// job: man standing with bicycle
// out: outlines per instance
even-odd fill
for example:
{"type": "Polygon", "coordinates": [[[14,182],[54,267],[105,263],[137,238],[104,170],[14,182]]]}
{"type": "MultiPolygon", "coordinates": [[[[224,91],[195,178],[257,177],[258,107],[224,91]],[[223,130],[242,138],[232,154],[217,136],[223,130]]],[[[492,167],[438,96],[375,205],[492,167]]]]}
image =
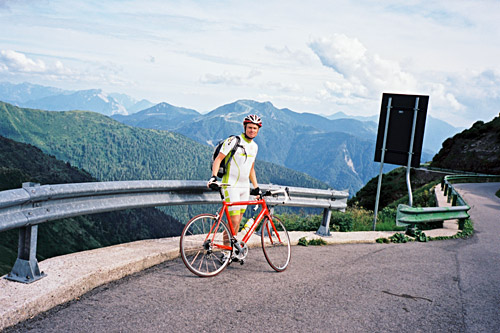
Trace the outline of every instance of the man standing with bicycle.
{"type": "MultiPolygon", "coordinates": [[[[207,186],[215,190],[219,189],[217,182],[217,174],[222,162],[227,162],[227,170],[222,179],[222,183],[229,184],[229,186],[223,186],[222,192],[225,201],[229,202],[242,201],[249,201],[249,194],[259,196],[260,192],[254,168],[255,161],[258,150],[257,144],[253,141],[257,135],[262,125],[261,117],[252,114],[245,117],[243,121],[244,131],[239,137],[239,141],[235,137],[231,137],[225,140],[218,155],[215,159],[212,166],[212,176],[208,182],[207,186]],[[238,145],[232,157],[229,154],[236,145],[238,145]],[[250,192],[250,182],[252,183],[253,188],[250,192]],[[225,160],[226,158],[230,161],[225,160]]],[[[231,222],[234,228],[235,234],[238,232],[241,220],[247,206],[229,206],[229,211],[231,222]]]]}

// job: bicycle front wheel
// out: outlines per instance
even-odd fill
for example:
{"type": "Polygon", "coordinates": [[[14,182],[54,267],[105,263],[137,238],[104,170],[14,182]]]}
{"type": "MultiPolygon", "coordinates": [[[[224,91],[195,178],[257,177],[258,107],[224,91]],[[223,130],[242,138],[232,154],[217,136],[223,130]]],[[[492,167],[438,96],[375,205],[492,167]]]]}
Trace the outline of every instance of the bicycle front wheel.
{"type": "Polygon", "coordinates": [[[209,277],[217,275],[226,268],[229,262],[232,251],[231,245],[227,245],[229,241],[228,240],[229,231],[225,223],[217,220],[216,216],[209,214],[203,214],[197,216],[189,221],[184,228],[180,238],[180,251],[182,260],[188,269],[193,273],[201,277],[209,277]],[[223,244],[226,240],[226,245],[223,244]]]}
{"type": "Polygon", "coordinates": [[[273,269],[279,272],[284,271],[288,266],[291,256],[291,248],[289,236],[281,220],[276,217],[272,216],[273,219],[265,218],[261,232],[261,237],[262,247],[266,260],[273,269]]]}

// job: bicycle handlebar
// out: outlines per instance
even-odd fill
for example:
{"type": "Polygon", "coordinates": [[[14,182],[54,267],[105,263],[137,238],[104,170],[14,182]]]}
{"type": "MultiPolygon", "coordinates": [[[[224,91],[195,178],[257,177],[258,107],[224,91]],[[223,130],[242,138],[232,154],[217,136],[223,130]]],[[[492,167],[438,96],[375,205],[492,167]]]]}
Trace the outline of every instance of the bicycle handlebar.
{"type": "MultiPolygon", "coordinates": [[[[284,204],[285,203],[290,199],[289,190],[287,186],[286,188],[282,188],[274,190],[268,190],[260,195],[261,197],[270,196],[276,196],[279,194],[284,194],[285,198],[284,204]]],[[[232,186],[228,183],[214,182],[218,187],[217,191],[218,190],[221,190],[223,186],[228,187],[232,186]]],[[[215,190],[217,189],[212,189],[215,190]]]]}
{"type": "Polygon", "coordinates": [[[283,189],[271,190],[269,190],[262,194],[262,197],[267,196],[276,196],[281,193],[284,194],[285,198],[285,203],[290,199],[289,192],[289,188],[287,187],[283,189]]]}

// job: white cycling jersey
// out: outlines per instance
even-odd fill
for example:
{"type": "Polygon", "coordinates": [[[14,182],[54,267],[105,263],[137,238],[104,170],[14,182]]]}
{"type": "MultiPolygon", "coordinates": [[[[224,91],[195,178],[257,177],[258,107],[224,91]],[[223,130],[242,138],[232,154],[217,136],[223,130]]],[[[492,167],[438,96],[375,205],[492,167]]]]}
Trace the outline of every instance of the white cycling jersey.
{"type": "MultiPolygon", "coordinates": [[[[258,145],[253,140],[249,140],[242,134],[240,134],[240,147],[237,148],[233,157],[229,162],[226,174],[222,177],[222,182],[230,184],[233,187],[245,187],[249,188],[249,177],[252,166],[254,164],[258,150],[258,145]]],[[[223,154],[227,156],[236,143],[237,140],[233,137],[229,137],[224,143],[220,151],[223,154]]]]}

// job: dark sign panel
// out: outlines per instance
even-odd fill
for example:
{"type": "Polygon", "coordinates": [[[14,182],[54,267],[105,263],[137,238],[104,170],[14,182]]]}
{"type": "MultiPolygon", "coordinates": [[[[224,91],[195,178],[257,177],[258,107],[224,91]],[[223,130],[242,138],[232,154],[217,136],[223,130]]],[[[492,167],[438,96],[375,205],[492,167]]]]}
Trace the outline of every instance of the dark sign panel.
{"type": "Polygon", "coordinates": [[[389,119],[389,125],[387,133],[386,146],[386,150],[383,162],[398,165],[407,166],[410,148],[411,138],[416,102],[417,97],[419,98],[412,157],[411,167],[419,167],[420,162],[425,125],[429,96],[415,95],[389,94],[384,93],[382,97],[382,102],[378,130],[375,154],[375,162],[381,162],[382,150],[385,129],[387,116],[387,107],[391,97],[391,105],[389,119]]]}

